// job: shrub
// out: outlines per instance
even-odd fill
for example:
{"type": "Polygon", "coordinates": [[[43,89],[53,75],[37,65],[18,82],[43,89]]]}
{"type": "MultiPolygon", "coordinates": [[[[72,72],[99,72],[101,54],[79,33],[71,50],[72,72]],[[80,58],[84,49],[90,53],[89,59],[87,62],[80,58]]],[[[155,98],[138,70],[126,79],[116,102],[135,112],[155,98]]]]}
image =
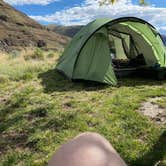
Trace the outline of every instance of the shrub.
{"type": "Polygon", "coordinates": [[[36,48],[34,52],[33,60],[34,59],[44,59],[44,55],[43,51],[39,48],[36,48]]]}
{"type": "Polygon", "coordinates": [[[35,59],[36,60],[43,60],[44,59],[44,55],[43,51],[39,48],[36,48],[33,53],[32,51],[31,54],[25,54],[24,57],[25,60],[35,59]]]}
{"type": "Polygon", "coordinates": [[[53,58],[54,57],[54,53],[53,52],[49,52],[47,56],[49,58],[53,58]]]}
{"type": "Polygon", "coordinates": [[[20,76],[18,80],[29,80],[33,78],[33,74],[29,72],[26,72],[21,75],[23,76],[20,76]]]}

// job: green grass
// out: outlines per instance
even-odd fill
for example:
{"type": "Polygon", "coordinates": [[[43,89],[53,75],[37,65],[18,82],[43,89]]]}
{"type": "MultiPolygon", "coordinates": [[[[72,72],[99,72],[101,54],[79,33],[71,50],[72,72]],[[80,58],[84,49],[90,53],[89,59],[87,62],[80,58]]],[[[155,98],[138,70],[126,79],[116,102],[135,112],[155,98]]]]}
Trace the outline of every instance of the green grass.
{"type": "Polygon", "coordinates": [[[162,108],[166,108],[166,97],[162,97],[164,98],[161,98],[154,102],[156,104],[157,104],[162,108]]]}
{"type": "Polygon", "coordinates": [[[77,82],[73,83],[65,79],[54,70],[57,57],[50,57],[40,61],[32,60],[26,61],[22,60],[24,63],[17,63],[21,60],[19,58],[7,60],[3,60],[0,65],[0,76],[5,78],[8,81],[0,81],[0,158],[0,165],[5,166],[15,165],[36,166],[42,166],[46,165],[51,156],[60,145],[82,132],[89,131],[98,132],[107,138],[113,145],[128,164],[132,166],[151,166],[160,161],[165,162],[166,158],[166,133],[165,126],[161,126],[157,125],[149,119],[136,111],[142,102],[151,97],[160,96],[166,96],[166,81],[161,82],[153,80],[141,79],[136,78],[120,80],[118,87],[113,87],[95,84],[77,82]],[[29,78],[22,77],[27,73],[31,74],[29,78]]]}

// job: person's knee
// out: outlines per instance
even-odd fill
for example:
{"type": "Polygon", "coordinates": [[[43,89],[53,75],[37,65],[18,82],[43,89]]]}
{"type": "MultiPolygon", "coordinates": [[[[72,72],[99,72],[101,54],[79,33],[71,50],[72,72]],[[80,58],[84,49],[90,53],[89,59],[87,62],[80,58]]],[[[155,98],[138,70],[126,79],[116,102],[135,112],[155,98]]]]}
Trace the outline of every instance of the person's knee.
{"type": "Polygon", "coordinates": [[[85,144],[90,143],[91,145],[100,146],[100,147],[105,149],[106,150],[110,151],[114,153],[114,152],[116,153],[115,149],[113,147],[107,139],[101,135],[97,133],[93,132],[86,132],[82,133],[77,136],[72,140],[75,141],[73,140],[81,141],[82,143],[84,142],[85,144]]]}
{"type": "Polygon", "coordinates": [[[74,139],[85,138],[89,138],[90,137],[94,139],[103,139],[101,140],[106,139],[104,137],[99,134],[95,132],[86,132],[82,133],[75,137],[74,139]]]}
{"type": "Polygon", "coordinates": [[[123,162],[119,156],[109,142],[102,136],[97,133],[86,132],[79,135],[70,141],[66,144],[63,145],[55,154],[49,163],[49,166],[67,166],[65,165],[72,166],[99,166],[107,166],[114,164],[114,166],[118,166],[116,163],[120,163],[122,165],[118,165],[122,166],[123,162]]]}

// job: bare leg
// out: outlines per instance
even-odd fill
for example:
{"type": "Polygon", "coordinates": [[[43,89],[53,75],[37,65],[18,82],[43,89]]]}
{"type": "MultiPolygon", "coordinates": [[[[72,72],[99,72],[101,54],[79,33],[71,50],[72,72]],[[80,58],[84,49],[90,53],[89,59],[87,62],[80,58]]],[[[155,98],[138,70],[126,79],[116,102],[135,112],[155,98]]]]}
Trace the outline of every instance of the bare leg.
{"type": "Polygon", "coordinates": [[[80,135],[76,137],[72,140],[70,141],[66,144],[62,145],[60,149],[55,153],[50,161],[49,160],[48,166],[126,166],[125,162],[123,161],[116,151],[106,139],[100,135],[96,133],[91,133],[87,132],[80,135]]]}

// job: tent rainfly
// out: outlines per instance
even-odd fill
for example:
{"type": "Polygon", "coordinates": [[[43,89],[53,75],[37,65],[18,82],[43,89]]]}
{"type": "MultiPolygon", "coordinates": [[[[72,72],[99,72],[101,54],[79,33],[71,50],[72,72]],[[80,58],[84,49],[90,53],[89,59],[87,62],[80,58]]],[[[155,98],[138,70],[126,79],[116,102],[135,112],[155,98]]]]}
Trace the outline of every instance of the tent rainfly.
{"type": "Polygon", "coordinates": [[[85,80],[95,81],[112,85],[117,85],[116,70],[120,65],[119,69],[123,68],[118,60],[122,60],[126,62],[130,66],[137,68],[140,67],[145,66],[151,69],[157,69],[161,70],[166,68],[166,48],[160,34],[152,25],[145,21],[141,19],[133,17],[126,17],[113,20],[107,18],[103,18],[97,19],[91,22],[84,27],[77,33],[69,44],[60,58],[58,63],[56,69],[64,74],[72,80],[78,79],[85,80]]]}

